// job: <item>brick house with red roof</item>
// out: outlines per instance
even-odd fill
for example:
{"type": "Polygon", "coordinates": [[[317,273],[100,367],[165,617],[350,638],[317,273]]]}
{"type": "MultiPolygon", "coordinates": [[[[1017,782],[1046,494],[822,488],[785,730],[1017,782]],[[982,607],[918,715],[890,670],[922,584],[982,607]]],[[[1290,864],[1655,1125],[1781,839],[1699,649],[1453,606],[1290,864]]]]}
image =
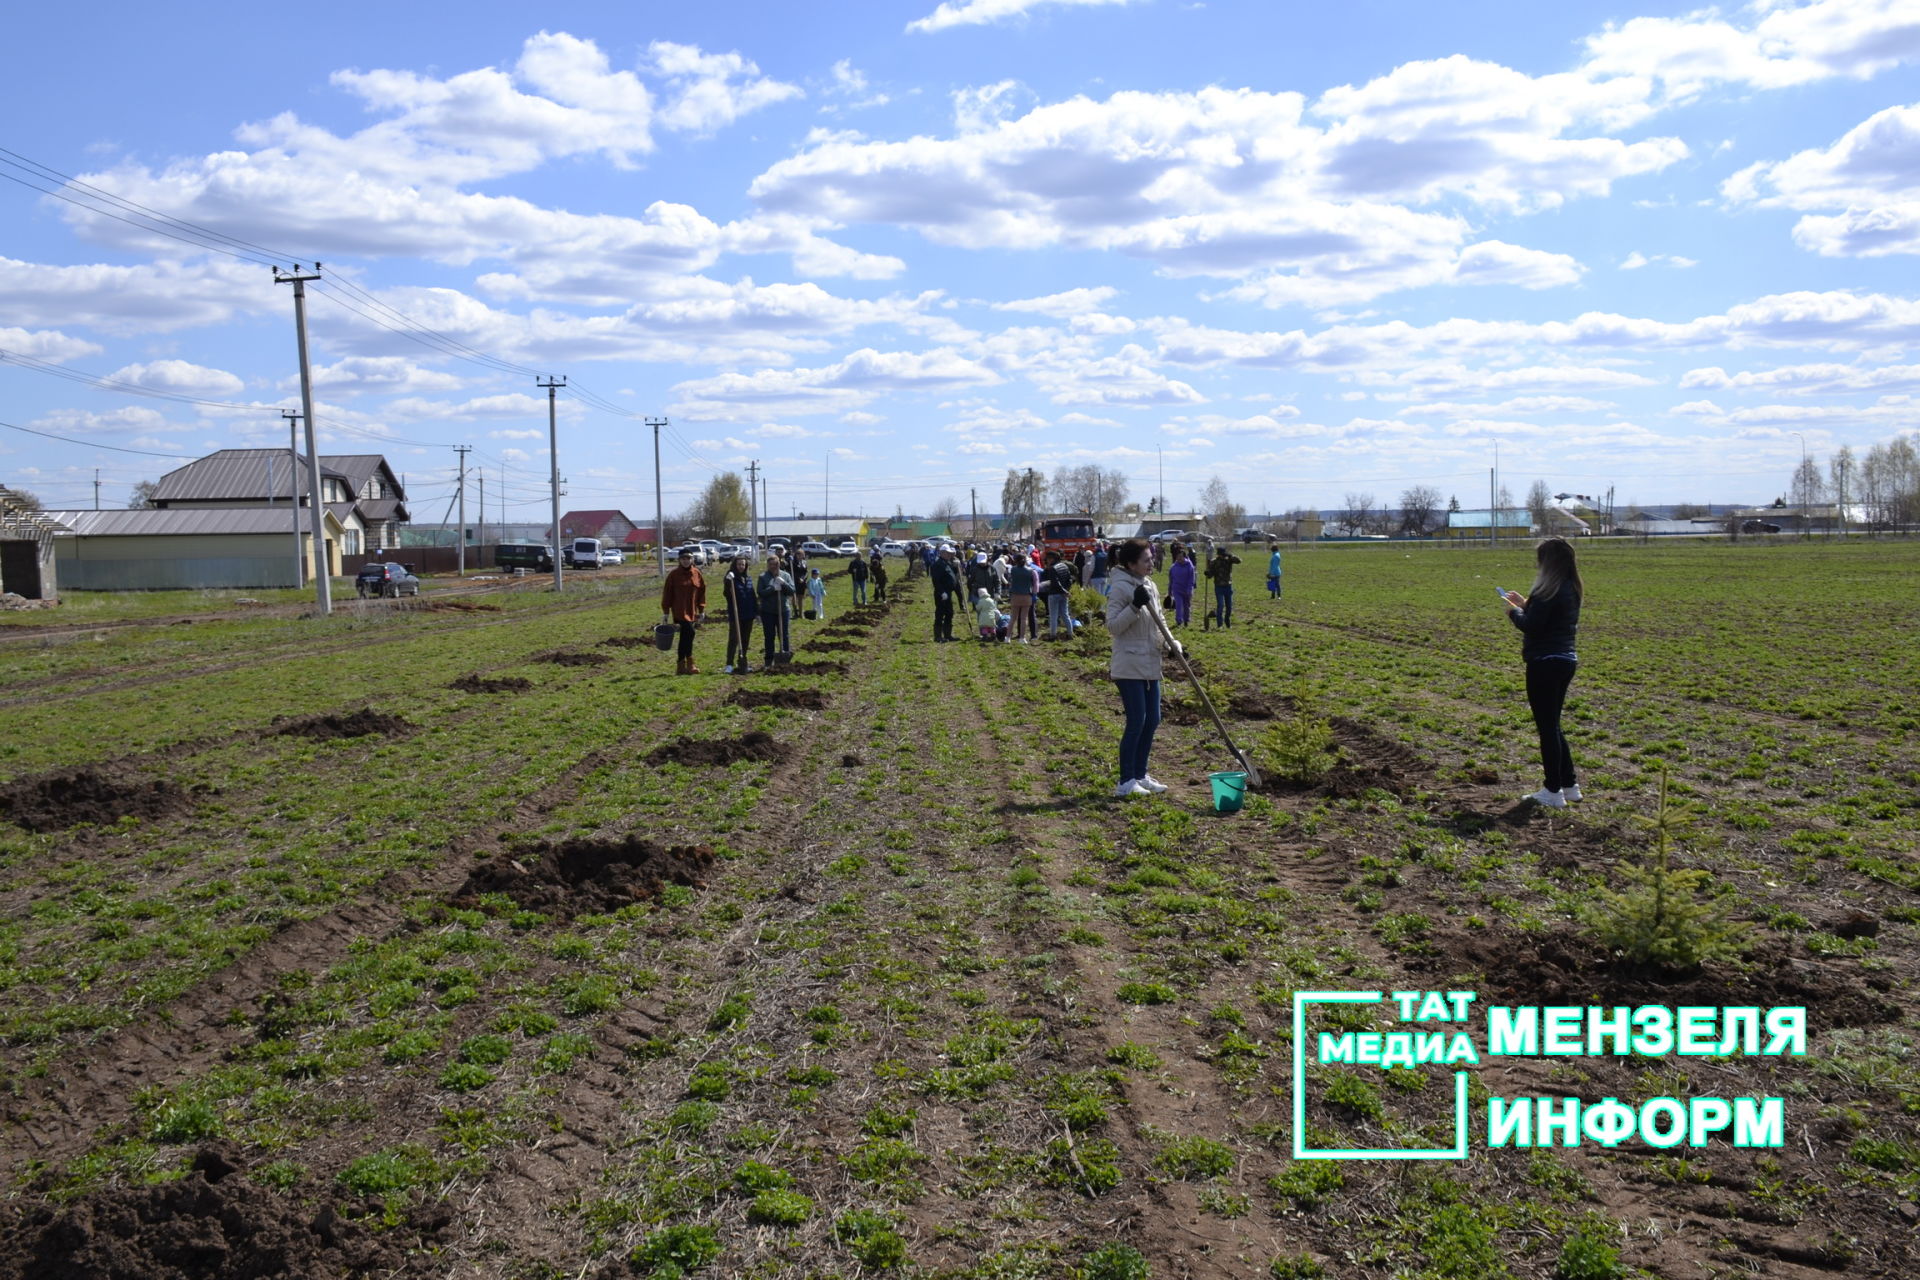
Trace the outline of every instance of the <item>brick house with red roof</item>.
{"type": "Polygon", "coordinates": [[[638,527],[619,510],[587,510],[563,513],[560,523],[559,545],[577,538],[587,537],[600,539],[604,547],[624,547],[632,545],[638,527]]]}

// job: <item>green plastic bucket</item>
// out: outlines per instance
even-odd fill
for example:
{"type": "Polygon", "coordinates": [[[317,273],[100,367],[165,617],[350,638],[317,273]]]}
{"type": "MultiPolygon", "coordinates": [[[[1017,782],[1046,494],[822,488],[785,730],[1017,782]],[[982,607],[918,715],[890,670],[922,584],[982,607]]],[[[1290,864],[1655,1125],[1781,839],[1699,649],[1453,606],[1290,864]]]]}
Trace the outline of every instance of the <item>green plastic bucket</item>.
{"type": "Polygon", "coordinates": [[[1248,776],[1244,771],[1224,771],[1209,774],[1215,811],[1223,813],[1236,812],[1242,808],[1248,776]]]}

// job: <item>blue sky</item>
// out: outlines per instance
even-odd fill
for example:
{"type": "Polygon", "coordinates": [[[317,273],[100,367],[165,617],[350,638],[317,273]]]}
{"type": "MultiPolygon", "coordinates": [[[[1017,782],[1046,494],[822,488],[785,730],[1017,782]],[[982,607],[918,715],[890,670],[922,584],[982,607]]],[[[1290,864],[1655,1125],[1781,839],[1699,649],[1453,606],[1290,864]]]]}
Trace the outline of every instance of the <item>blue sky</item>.
{"type": "MultiPolygon", "coordinates": [[[[299,14],[225,3],[173,10],[36,6],[16,17],[0,83],[7,150],[123,199],[263,248],[262,261],[326,263],[310,307],[323,452],[384,452],[408,479],[418,519],[437,519],[464,443],[516,520],[544,513],[545,405],[533,373],[563,374],[587,395],[563,397],[560,457],[570,506],[653,510],[649,414],[669,417],[662,468],[669,510],[684,506],[716,470],[763,463],[774,511],[923,512],[974,487],[994,507],[1006,469],[1102,463],[1184,508],[1216,474],[1253,511],[1337,506],[1354,491],[1386,504],[1414,483],[1482,504],[1496,448],[1504,481],[1645,502],[1771,500],[1798,460],[1914,431],[1920,237],[1920,0],[1768,0],[1742,7],[1080,0],[910,0],[807,7],[770,3],[399,6],[346,2],[299,14]]],[[[0,429],[0,478],[61,507],[124,503],[128,486],[214,448],[285,441],[280,410],[298,407],[290,297],[265,266],[182,244],[9,181],[0,185],[0,421],[46,434],[0,429]]]]}

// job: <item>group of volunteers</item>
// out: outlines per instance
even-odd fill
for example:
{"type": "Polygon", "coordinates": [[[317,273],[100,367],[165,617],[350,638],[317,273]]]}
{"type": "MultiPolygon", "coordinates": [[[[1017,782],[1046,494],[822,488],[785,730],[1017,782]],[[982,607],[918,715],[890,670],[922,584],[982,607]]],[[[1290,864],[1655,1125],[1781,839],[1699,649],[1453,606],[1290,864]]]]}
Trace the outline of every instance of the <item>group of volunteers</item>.
{"type": "MultiPolygon", "coordinates": [[[[958,611],[967,608],[980,643],[1028,643],[1041,637],[1038,601],[1045,601],[1047,639],[1071,638],[1078,626],[1068,602],[1076,586],[1098,592],[1105,600],[1104,619],[1112,650],[1108,672],[1119,693],[1125,720],[1119,746],[1117,797],[1152,794],[1168,789],[1150,771],[1149,760],[1161,713],[1162,657],[1183,652],[1172,629],[1190,626],[1193,595],[1202,572],[1214,590],[1214,608],[1203,621],[1231,628],[1234,602],[1232,570],[1242,560],[1220,545],[1201,567],[1193,552],[1178,542],[1167,549],[1169,622],[1156,578],[1162,548],[1144,539],[1098,542],[1069,558],[1058,551],[1006,544],[979,548],[929,544],[908,560],[908,577],[925,571],[933,589],[935,643],[953,642],[958,611]]],[[[1575,645],[1584,590],[1571,543],[1552,536],[1536,547],[1536,576],[1529,592],[1499,591],[1509,618],[1521,633],[1527,697],[1538,735],[1544,775],[1542,787],[1523,799],[1556,810],[1582,798],[1561,718],[1578,661],[1575,645]]],[[[763,661],[769,666],[791,655],[789,631],[798,599],[806,597],[805,616],[825,618],[825,587],[818,570],[774,551],[756,576],[746,555],[732,560],[722,587],[730,617],[726,672],[746,673],[755,619],[762,629],[763,661]]],[[[679,673],[699,674],[693,658],[694,629],[707,610],[705,581],[684,551],[662,588],[661,610],[678,628],[679,673]]],[[[854,605],[885,602],[889,572],[878,549],[868,557],[855,557],[849,571],[854,605]]],[[[1267,582],[1270,600],[1282,597],[1282,558],[1277,546],[1270,549],[1267,582]]]]}
{"type": "MultiPolygon", "coordinates": [[[[1577,668],[1576,640],[1584,589],[1571,544],[1556,536],[1543,540],[1536,549],[1536,576],[1529,593],[1498,590],[1512,624],[1522,633],[1527,697],[1537,730],[1544,773],[1543,787],[1522,799],[1552,810],[1583,799],[1561,721],[1568,690],[1577,668]]],[[[1118,754],[1117,797],[1148,795],[1168,789],[1150,773],[1149,758],[1161,715],[1162,655],[1182,653],[1163,613],[1150,544],[1131,539],[1114,548],[1104,616],[1112,647],[1109,673],[1119,693],[1125,718],[1118,754]]],[[[1177,552],[1170,591],[1178,616],[1182,578],[1177,552]]],[[[1225,625],[1231,625],[1231,587],[1217,610],[1225,625]]],[[[1269,585],[1278,597],[1278,552],[1269,585]]],[[[1184,583],[1191,590],[1191,569],[1184,583]]]]}

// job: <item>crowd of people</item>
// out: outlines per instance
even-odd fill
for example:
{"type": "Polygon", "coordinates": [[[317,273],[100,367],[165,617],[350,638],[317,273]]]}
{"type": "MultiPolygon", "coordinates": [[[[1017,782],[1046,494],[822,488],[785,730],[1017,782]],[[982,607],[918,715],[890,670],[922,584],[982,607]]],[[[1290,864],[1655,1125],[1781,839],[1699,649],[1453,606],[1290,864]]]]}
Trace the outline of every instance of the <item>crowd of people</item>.
{"type": "MultiPolygon", "coordinates": [[[[1039,601],[1045,601],[1047,639],[1071,638],[1080,624],[1069,605],[1074,588],[1085,587],[1105,599],[1104,619],[1112,650],[1109,673],[1119,692],[1126,721],[1119,747],[1117,797],[1151,794],[1166,790],[1147,767],[1160,715],[1163,656],[1183,652],[1172,630],[1191,626],[1193,599],[1202,576],[1212,588],[1214,604],[1202,624],[1231,628],[1234,610],[1233,568],[1243,561],[1222,544],[1201,565],[1194,551],[1178,541],[1165,548],[1148,540],[1130,539],[1117,543],[1097,542],[1068,556],[1057,550],[1006,543],[988,547],[926,544],[907,558],[908,577],[925,572],[933,589],[934,642],[953,642],[957,612],[967,610],[980,643],[1029,643],[1041,637],[1039,601]],[[1157,579],[1164,553],[1173,619],[1166,618],[1157,579]]],[[[1583,590],[1572,547],[1562,538],[1548,538],[1537,549],[1537,575],[1529,593],[1499,591],[1512,623],[1522,632],[1527,696],[1539,736],[1544,785],[1524,799],[1556,810],[1582,798],[1561,722],[1565,700],[1578,663],[1575,647],[1583,590]]],[[[729,618],[726,672],[750,672],[751,639],[756,620],[762,632],[763,662],[770,666],[791,656],[790,629],[797,609],[808,620],[826,617],[826,585],[817,569],[775,551],[756,576],[744,554],[731,561],[722,585],[729,618]]],[[[661,590],[661,612],[678,630],[679,674],[699,674],[693,655],[694,634],[706,611],[706,581],[686,551],[661,590]]],[[[890,572],[877,547],[870,556],[854,558],[848,573],[854,606],[885,601],[890,572]]],[[[1271,546],[1266,578],[1270,601],[1282,598],[1282,554],[1271,546]]]]}

